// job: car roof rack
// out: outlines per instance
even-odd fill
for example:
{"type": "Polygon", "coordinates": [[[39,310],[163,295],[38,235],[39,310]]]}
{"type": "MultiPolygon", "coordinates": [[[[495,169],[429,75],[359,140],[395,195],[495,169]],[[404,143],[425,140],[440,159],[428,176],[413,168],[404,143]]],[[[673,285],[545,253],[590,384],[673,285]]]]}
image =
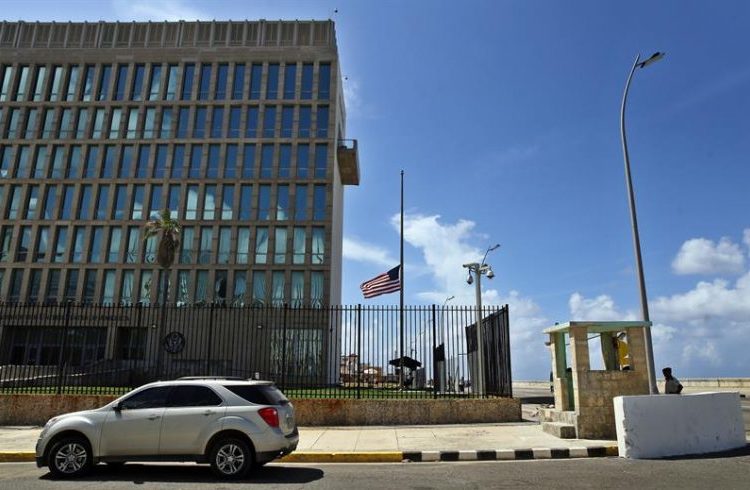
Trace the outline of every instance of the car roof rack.
{"type": "Polygon", "coordinates": [[[250,379],[242,377],[236,376],[185,376],[176,379],[179,380],[223,380],[242,381],[246,381],[250,379]]]}

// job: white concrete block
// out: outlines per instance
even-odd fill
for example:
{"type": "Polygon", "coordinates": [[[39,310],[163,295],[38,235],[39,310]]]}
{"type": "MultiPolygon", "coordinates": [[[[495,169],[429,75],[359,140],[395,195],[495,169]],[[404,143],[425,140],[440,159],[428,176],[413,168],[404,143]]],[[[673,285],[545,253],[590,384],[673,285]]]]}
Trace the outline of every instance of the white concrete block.
{"type": "Polygon", "coordinates": [[[550,459],[551,457],[551,449],[547,448],[532,448],[533,456],[534,454],[534,459],[550,459]]]}
{"type": "Polygon", "coordinates": [[[586,447],[570,447],[569,450],[569,454],[570,458],[587,458],[588,456],[588,451],[586,447]]]}
{"type": "Polygon", "coordinates": [[[499,460],[514,460],[515,458],[515,451],[511,449],[510,450],[506,449],[504,450],[496,450],[496,458],[499,460]]]}
{"type": "Polygon", "coordinates": [[[473,461],[477,460],[477,452],[473,450],[460,450],[459,452],[458,459],[462,461],[473,461]]]}
{"type": "Polygon", "coordinates": [[[727,450],[745,446],[746,442],[739,393],[713,392],[679,395],[619,396],[614,398],[615,423],[620,456],[636,459],[653,458],[692,454],[702,454],[727,450]]]}
{"type": "Polygon", "coordinates": [[[428,461],[439,461],[440,459],[440,451],[422,451],[422,460],[423,462],[428,461]]]}

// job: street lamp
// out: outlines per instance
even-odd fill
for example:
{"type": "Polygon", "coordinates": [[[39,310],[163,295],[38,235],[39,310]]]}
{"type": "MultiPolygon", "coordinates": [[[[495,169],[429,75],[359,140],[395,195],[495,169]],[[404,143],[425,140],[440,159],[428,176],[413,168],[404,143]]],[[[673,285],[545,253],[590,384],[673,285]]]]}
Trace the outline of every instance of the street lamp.
{"type": "MultiPolygon", "coordinates": [[[[637,278],[639,290],[642,315],[644,322],[650,322],[642,261],[635,202],[631,176],[625,128],[625,110],[628,92],[632,78],[636,68],[644,68],[665,57],[663,52],[657,52],[645,60],[640,62],[640,54],[637,55],[627,80],[622,100],[620,121],[621,135],[624,158],[626,182],[629,204],[633,241],[637,270],[637,278]]],[[[649,388],[650,394],[658,394],[656,383],[652,339],[650,326],[645,326],[645,333],[646,361],[649,380],[649,388]]]]}
{"type": "Polygon", "coordinates": [[[476,300],[476,327],[477,349],[477,364],[478,374],[476,382],[476,387],[479,394],[483,395],[485,392],[483,339],[482,332],[482,314],[481,291],[481,275],[484,274],[490,279],[494,278],[494,273],[490,265],[484,263],[489,252],[499,248],[501,244],[496,244],[493,246],[489,246],[481,262],[482,263],[471,263],[463,264],[464,268],[468,269],[468,275],[466,280],[469,285],[475,282],[473,276],[476,276],[475,288],[476,300]]]}

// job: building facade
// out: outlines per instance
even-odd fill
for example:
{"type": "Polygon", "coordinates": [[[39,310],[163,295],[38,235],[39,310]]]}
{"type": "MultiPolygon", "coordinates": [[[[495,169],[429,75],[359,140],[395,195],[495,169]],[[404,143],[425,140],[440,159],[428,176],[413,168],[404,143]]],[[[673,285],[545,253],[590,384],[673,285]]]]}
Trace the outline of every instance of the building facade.
{"type": "Polygon", "coordinates": [[[96,23],[3,23],[0,27],[0,298],[7,302],[52,303],[66,301],[109,304],[162,303],[162,281],[169,280],[168,304],[205,304],[319,306],[340,303],[344,186],[360,183],[356,142],[345,139],[345,111],[334,25],[331,21],[96,23]],[[182,225],[180,251],[167,279],[156,263],[157,239],[143,240],[145,222],[167,208],[182,225]]]}

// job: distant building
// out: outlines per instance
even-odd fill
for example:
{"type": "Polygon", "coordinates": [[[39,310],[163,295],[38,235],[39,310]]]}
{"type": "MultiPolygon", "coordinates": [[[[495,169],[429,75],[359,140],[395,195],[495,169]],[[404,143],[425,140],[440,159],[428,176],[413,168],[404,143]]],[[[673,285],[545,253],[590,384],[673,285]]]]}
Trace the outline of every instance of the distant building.
{"type": "Polygon", "coordinates": [[[169,276],[169,303],[186,304],[217,303],[321,306],[340,303],[344,186],[360,183],[356,143],[345,139],[345,109],[334,25],[332,21],[246,21],[238,22],[43,23],[7,22],[0,24],[0,299],[9,302],[74,302],[123,304],[163,302],[159,267],[155,262],[157,240],[142,242],[144,222],[164,208],[170,209],[183,225],[179,257],[169,276]]]}

